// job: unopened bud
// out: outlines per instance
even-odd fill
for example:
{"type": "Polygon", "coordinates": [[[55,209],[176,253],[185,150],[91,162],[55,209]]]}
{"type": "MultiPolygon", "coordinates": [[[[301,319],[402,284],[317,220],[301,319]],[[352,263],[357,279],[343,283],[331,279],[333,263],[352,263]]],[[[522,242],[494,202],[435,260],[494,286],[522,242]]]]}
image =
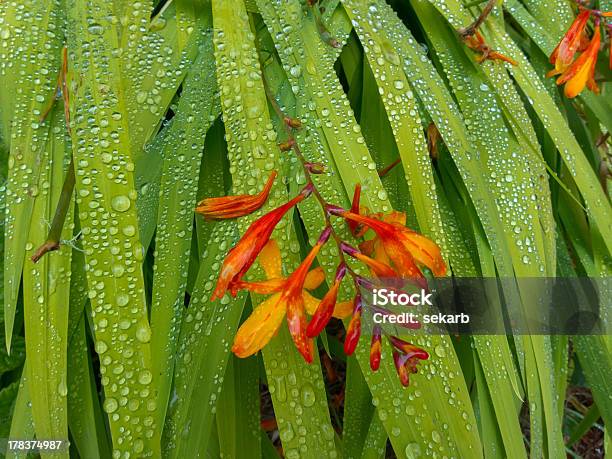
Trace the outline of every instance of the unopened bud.
{"type": "Polygon", "coordinates": [[[319,163],[312,162],[308,162],[304,164],[306,168],[311,174],[323,174],[325,171],[325,167],[323,164],[319,163]]]}
{"type": "Polygon", "coordinates": [[[292,149],[295,144],[295,140],[294,139],[290,139],[285,142],[283,142],[278,145],[281,151],[288,151],[292,149]]]}
{"type": "Polygon", "coordinates": [[[300,120],[295,118],[287,117],[285,117],[284,120],[285,123],[292,128],[298,129],[301,128],[302,124],[300,120]]]}
{"type": "Polygon", "coordinates": [[[319,237],[318,242],[319,244],[323,244],[327,242],[331,234],[332,228],[329,226],[325,228],[319,237]]]}
{"type": "Polygon", "coordinates": [[[347,267],[345,263],[341,262],[338,267],[336,271],[335,280],[337,282],[341,281],[343,279],[347,272],[347,267]]]}

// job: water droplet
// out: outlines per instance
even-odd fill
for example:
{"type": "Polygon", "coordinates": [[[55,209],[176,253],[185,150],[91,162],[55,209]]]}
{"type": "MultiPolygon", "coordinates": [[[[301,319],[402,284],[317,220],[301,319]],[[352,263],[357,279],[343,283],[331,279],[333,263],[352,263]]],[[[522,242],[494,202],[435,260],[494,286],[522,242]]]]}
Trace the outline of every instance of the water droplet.
{"type": "Polygon", "coordinates": [[[143,324],[138,327],[136,331],[136,337],[140,342],[145,343],[149,342],[151,338],[151,331],[150,327],[146,324],[143,324]]]}
{"type": "Polygon", "coordinates": [[[103,404],[104,411],[108,413],[112,413],[117,410],[118,407],[118,403],[116,399],[112,398],[106,398],[103,404]]]}
{"type": "Polygon", "coordinates": [[[144,370],[139,374],[138,379],[139,382],[144,385],[149,384],[152,380],[152,374],[149,370],[144,370]]]}
{"type": "Polygon", "coordinates": [[[302,403],[304,406],[309,407],[313,405],[315,403],[316,399],[315,393],[312,387],[309,383],[305,383],[302,387],[300,392],[302,403]]]}
{"type": "Polygon", "coordinates": [[[116,296],[116,304],[121,307],[122,307],[126,306],[129,302],[129,297],[128,295],[124,293],[121,293],[116,296]]]}
{"type": "Polygon", "coordinates": [[[123,195],[120,195],[113,197],[111,203],[112,208],[118,212],[123,212],[127,211],[130,207],[131,203],[129,198],[127,196],[123,195]]]}
{"type": "Polygon", "coordinates": [[[407,459],[419,458],[421,455],[421,449],[419,444],[415,443],[410,443],[406,446],[405,451],[405,455],[407,459]]]}

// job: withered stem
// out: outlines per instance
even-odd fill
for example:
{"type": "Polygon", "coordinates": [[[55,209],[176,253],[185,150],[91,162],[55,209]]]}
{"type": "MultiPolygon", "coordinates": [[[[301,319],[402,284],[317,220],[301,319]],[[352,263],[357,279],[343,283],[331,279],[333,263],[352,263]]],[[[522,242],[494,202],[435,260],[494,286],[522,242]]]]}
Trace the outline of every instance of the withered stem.
{"type": "Polygon", "coordinates": [[[308,5],[312,11],[319,33],[321,37],[325,43],[334,48],[338,48],[342,45],[332,35],[329,31],[324,22],[317,1],[308,1],[308,5]]]}
{"type": "Polygon", "coordinates": [[[38,248],[30,259],[36,264],[47,252],[58,250],[60,246],[61,235],[64,224],[70,203],[75,183],[74,163],[72,158],[71,158],[60,196],[46,241],[38,248]]]}
{"type": "Polygon", "coordinates": [[[378,174],[381,179],[385,177],[394,167],[401,163],[401,158],[398,158],[390,164],[386,166],[382,169],[378,171],[378,174]]]}
{"type": "Polygon", "coordinates": [[[487,18],[491,12],[497,1],[498,0],[489,0],[483,9],[481,13],[477,19],[471,24],[466,27],[458,29],[458,32],[464,40],[465,39],[473,35],[487,18]]]}

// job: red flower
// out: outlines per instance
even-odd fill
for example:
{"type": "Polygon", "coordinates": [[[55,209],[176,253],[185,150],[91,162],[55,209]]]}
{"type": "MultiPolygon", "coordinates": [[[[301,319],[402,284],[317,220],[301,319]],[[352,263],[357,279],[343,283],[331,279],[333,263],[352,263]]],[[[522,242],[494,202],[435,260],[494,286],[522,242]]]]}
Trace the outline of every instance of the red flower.
{"type": "Polygon", "coordinates": [[[576,96],[587,86],[593,92],[598,93],[599,91],[594,79],[595,67],[600,46],[600,28],[596,24],[594,35],[585,51],[580,55],[572,65],[568,67],[562,75],[556,81],[557,85],[565,84],[564,93],[566,97],[571,98],[576,96]]]}
{"type": "Polygon", "coordinates": [[[568,66],[572,63],[573,59],[583,40],[586,26],[591,15],[591,10],[583,10],[577,16],[559,43],[550,56],[550,63],[556,66],[554,69],[547,73],[547,77],[563,73],[568,66]]]}
{"type": "Polygon", "coordinates": [[[267,213],[252,223],[237,244],[228,253],[222,265],[216,287],[211,298],[213,300],[220,298],[230,289],[234,296],[239,289],[233,284],[237,284],[252,265],[260,252],[267,243],[274,229],[287,211],[307,197],[312,192],[312,187],[308,186],[302,190],[302,192],[288,202],[267,213]]]}
{"type": "Polygon", "coordinates": [[[248,215],[259,209],[266,201],[277,174],[274,170],[270,175],[264,187],[261,192],[255,195],[238,195],[221,197],[207,198],[199,202],[196,208],[196,212],[202,214],[204,218],[214,220],[235,218],[248,215]]]}
{"type": "Polygon", "coordinates": [[[418,372],[416,366],[420,360],[426,360],[429,358],[429,354],[424,350],[412,344],[393,336],[392,335],[389,339],[394,349],[393,353],[394,363],[401,382],[403,386],[409,386],[409,374],[418,372]]]}
{"type": "Polygon", "coordinates": [[[361,325],[362,305],[362,301],[359,294],[355,299],[355,305],[352,317],[349,323],[346,333],[344,344],[344,351],[346,355],[352,355],[357,347],[361,333],[361,325]]]}
{"type": "Polygon", "coordinates": [[[370,349],[370,367],[373,371],[377,371],[380,365],[382,344],[381,331],[380,326],[375,326],[371,342],[370,349]]]}

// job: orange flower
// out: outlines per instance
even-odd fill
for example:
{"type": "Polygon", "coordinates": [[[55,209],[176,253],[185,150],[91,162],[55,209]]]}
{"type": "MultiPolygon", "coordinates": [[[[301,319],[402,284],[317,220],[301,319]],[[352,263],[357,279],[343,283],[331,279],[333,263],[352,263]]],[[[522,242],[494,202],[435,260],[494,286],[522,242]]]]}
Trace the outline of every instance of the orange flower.
{"type": "Polygon", "coordinates": [[[312,188],[308,186],[299,194],[291,200],[264,215],[252,223],[239,241],[229,252],[225,258],[221,269],[215,290],[212,295],[211,299],[214,300],[222,297],[229,288],[234,296],[238,290],[234,284],[240,281],[244,275],[252,265],[259,253],[267,243],[274,229],[279,222],[288,210],[311,194],[312,188]]]}
{"type": "Polygon", "coordinates": [[[563,73],[568,66],[572,63],[573,59],[583,40],[585,29],[591,14],[591,10],[583,10],[577,16],[559,43],[550,56],[550,63],[556,66],[554,69],[547,73],[547,77],[563,73]]]}
{"type": "MultiPolygon", "coordinates": [[[[281,293],[289,279],[282,277],[281,254],[277,244],[274,240],[270,240],[261,251],[258,261],[265,273],[267,279],[259,282],[248,282],[240,281],[234,285],[239,289],[246,289],[252,292],[273,295],[255,308],[250,316],[240,327],[235,337],[232,350],[237,356],[243,358],[255,354],[264,347],[277,332],[286,313],[287,305],[281,301],[282,293],[281,293]]],[[[318,267],[306,273],[301,293],[304,306],[308,314],[314,314],[320,301],[308,292],[316,288],[324,281],[324,273],[322,268],[318,267]]],[[[349,315],[353,308],[346,302],[337,304],[333,312],[334,317],[343,318],[349,315]]]]}
{"type": "Polygon", "coordinates": [[[374,250],[379,243],[384,252],[374,258],[381,261],[387,258],[392,262],[396,272],[402,277],[417,279],[424,277],[414,261],[428,267],[435,276],[443,276],[446,272],[446,266],[441,256],[439,247],[432,241],[424,236],[405,227],[405,215],[398,212],[378,218],[371,216],[365,216],[342,210],[330,209],[331,212],[341,216],[346,219],[360,223],[372,229],[376,234],[374,242],[361,246],[363,251],[364,246],[374,250]]]}
{"type": "Polygon", "coordinates": [[[337,299],[338,292],[340,284],[346,273],[347,268],[342,262],[337,269],[334,283],[321,301],[314,314],[307,328],[306,333],[308,337],[315,337],[324,329],[330,320],[333,314],[337,299]]]}
{"type": "Polygon", "coordinates": [[[214,220],[235,218],[248,215],[259,209],[266,202],[277,174],[274,170],[270,175],[264,187],[260,193],[253,195],[238,195],[221,197],[207,198],[199,202],[196,208],[196,212],[202,214],[204,218],[214,220]]]}
{"type": "Polygon", "coordinates": [[[593,92],[598,93],[599,91],[594,79],[595,67],[600,46],[600,29],[597,25],[592,39],[585,51],[578,57],[572,65],[568,67],[562,75],[556,81],[557,85],[565,84],[564,93],[567,98],[572,98],[578,95],[586,86],[593,92]]]}

